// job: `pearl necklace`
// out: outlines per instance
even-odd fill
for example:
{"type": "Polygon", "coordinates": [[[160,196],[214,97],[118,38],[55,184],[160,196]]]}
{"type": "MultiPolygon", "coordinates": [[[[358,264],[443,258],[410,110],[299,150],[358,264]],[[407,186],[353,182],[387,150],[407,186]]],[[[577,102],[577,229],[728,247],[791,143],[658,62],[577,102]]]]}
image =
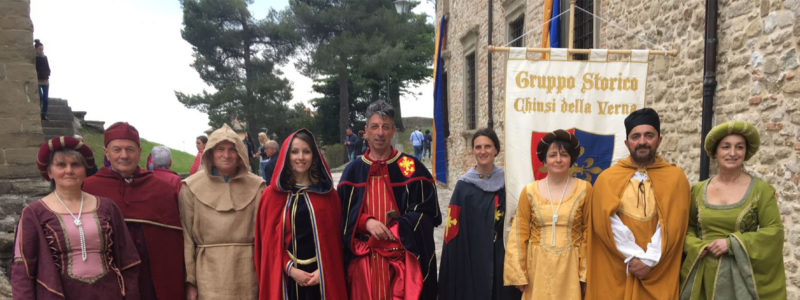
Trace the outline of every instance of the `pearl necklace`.
{"type": "Polygon", "coordinates": [[[565,196],[569,183],[569,176],[567,179],[563,190],[562,195],[558,202],[558,204],[553,210],[553,200],[550,192],[549,181],[549,175],[546,178],[546,184],[548,196],[548,199],[550,202],[553,215],[552,216],[552,222],[551,245],[555,247],[556,226],[558,219],[558,212],[562,203],[563,199],[565,196]]]}
{"type": "Polygon", "coordinates": [[[54,191],[54,196],[55,194],[57,200],[63,205],[65,209],[70,215],[73,218],[75,226],[78,228],[80,238],[81,254],[82,260],[86,262],[87,258],[86,245],[84,231],[82,225],[83,225],[81,221],[82,210],[84,202],[84,194],[85,193],[81,192],[81,196],[80,207],[77,217],[72,213],[60,197],[56,191],[54,191]]]}

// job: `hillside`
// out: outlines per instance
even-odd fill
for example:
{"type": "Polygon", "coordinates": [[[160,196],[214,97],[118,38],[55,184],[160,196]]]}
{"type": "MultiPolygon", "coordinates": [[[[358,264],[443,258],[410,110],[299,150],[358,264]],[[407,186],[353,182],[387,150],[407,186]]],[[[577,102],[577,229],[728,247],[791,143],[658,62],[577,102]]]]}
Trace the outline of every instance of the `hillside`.
{"type": "MultiPolygon", "coordinates": [[[[104,140],[102,132],[98,132],[84,128],[80,130],[80,134],[83,138],[84,142],[91,148],[94,153],[95,162],[98,164],[98,167],[102,167],[104,159],[103,148],[103,142],[104,140]]],[[[190,168],[194,160],[194,154],[191,154],[170,148],[173,161],[171,169],[180,174],[188,174],[190,168]]],[[[144,167],[146,163],[146,160],[153,147],[159,145],[158,143],[151,142],[145,139],[141,139],[142,154],[139,163],[140,167],[144,167]]]]}

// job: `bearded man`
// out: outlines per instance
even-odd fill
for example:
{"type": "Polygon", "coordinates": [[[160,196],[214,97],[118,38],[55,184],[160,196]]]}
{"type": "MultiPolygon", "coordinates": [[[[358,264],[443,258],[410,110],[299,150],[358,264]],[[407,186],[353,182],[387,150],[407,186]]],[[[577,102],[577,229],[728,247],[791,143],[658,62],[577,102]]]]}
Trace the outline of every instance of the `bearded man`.
{"type": "Polygon", "coordinates": [[[587,287],[586,299],[678,299],[680,262],[687,226],[690,196],[688,180],[682,170],[665,161],[656,152],[662,140],[659,117],[655,109],[643,108],[632,113],[625,119],[626,137],[625,144],[630,152],[629,156],[601,173],[595,183],[592,199],[587,203],[588,248],[587,287]]]}

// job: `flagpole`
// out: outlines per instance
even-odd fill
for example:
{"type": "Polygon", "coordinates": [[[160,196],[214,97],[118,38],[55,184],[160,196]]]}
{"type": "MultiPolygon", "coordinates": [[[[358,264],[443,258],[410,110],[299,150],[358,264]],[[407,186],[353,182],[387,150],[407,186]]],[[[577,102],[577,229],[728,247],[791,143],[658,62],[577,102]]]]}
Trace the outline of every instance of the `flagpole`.
{"type": "Polygon", "coordinates": [[[568,51],[568,60],[572,60],[573,58],[573,53],[569,51],[574,49],[574,26],[575,8],[576,0],[570,0],[570,9],[569,13],[570,15],[569,20],[568,51]]]}

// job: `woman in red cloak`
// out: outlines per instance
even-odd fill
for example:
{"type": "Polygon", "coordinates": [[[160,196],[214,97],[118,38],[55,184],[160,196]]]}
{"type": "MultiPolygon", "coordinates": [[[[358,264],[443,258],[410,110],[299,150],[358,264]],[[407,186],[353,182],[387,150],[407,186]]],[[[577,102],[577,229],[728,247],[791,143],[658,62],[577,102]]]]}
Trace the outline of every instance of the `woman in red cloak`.
{"type": "Polygon", "coordinates": [[[254,257],[259,286],[259,299],[347,299],[342,257],[341,220],[341,205],[333,185],[333,181],[326,163],[309,130],[301,129],[288,136],[282,146],[270,184],[261,197],[257,220],[254,257]]]}

